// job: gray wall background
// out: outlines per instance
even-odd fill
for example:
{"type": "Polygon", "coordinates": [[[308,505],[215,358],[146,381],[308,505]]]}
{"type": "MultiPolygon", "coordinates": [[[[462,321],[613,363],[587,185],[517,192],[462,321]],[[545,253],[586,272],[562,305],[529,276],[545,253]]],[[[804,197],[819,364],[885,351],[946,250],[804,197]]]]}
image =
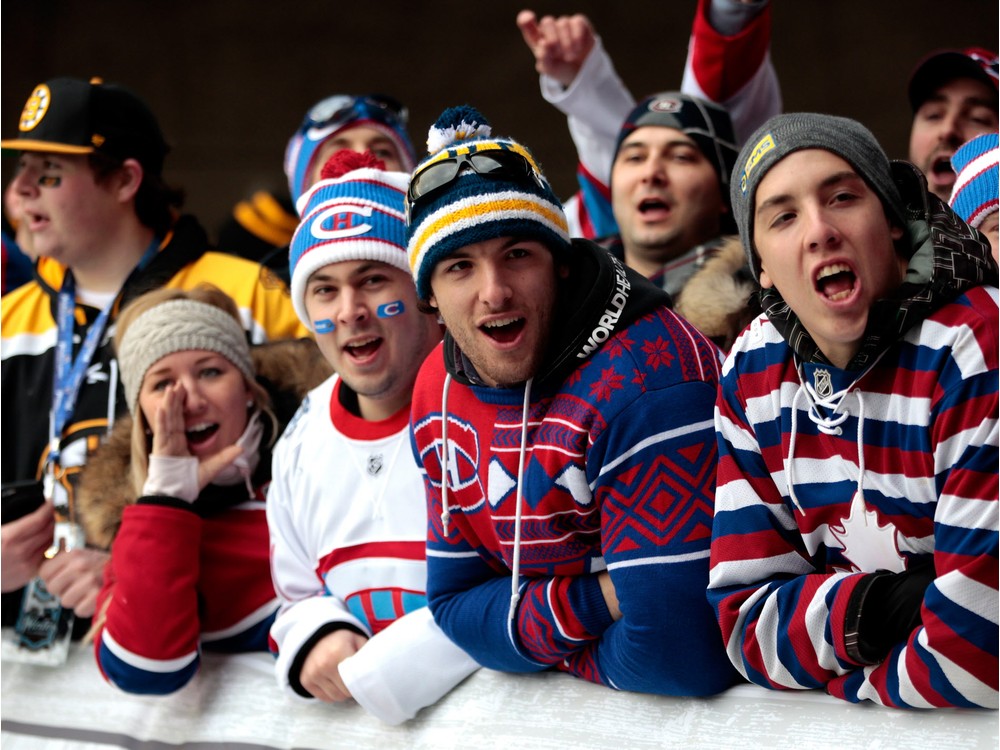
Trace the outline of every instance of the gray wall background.
{"type": "MultiPolygon", "coordinates": [[[[575,156],[563,117],[541,99],[531,57],[513,21],[519,9],[529,6],[539,14],[584,12],[592,19],[626,84],[636,96],[679,87],[696,0],[637,0],[515,3],[443,0],[437,2],[300,0],[296,2],[153,0],[4,0],[2,7],[2,94],[0,134],[14,138],[21,106],[34,84],[56,75],[97,76],[131,87],[149,100],[174,148],[165,167],[168,180],[186,189],[188,209],[199,215],[210,230],[220,225],[237,200],[260,186],[284,186],[281,162],[285,144],[311,103],[331,93],[381,91],[402,99],[410,108],[411,135],[420,150],[428,126],[444,107],[467,102],[479,108],[492,120],[496,133],[513,136],[530,146],[561,196],[574,191],[575,156]]],[[[998,46],[998,3],[994,0],[774,0],[772,55],[782,83],[786,111],[821,111],[858,118],[873,130],[892,158],[906,158],[910,115],[904,90],[913,65],[930,50],[946,47],[998,46]]],[[[14,159],[6,155],[1,162],[5,182],[11,176],[14,159]]]]}

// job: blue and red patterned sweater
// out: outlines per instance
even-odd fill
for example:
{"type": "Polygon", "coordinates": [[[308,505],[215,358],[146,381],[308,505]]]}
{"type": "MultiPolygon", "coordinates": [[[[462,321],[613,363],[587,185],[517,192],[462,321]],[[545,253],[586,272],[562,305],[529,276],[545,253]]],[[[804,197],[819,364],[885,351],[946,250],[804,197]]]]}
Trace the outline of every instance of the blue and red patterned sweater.
{"type": "Polygon", "coordinates": [[[705,597],[717,456],[711,417],[720,367],[718,351],[710,342],[663,304],[668,297],[594,244],[577,239],[573,251],[586,259],[587,271],[568,280],[557,309],[566,311],[566,326],[553,333],[554,353],[533,385],[528,414],[522,408],[524,388],[503,389],[474,385],[462,369],[469,366],[450,337],[424,363],[415,386],[411,418],[415,455],[425,477],[428,500],[428,600],[438,625],[460,646],[485,666],[506,671],[537,671],[552,667],[619,689],[674,695],[710,695],[731,685],[736,676],[725,656],[719,632],[705,597]],[[527,434],[519,544],[519,598],[511,614],[520,435],[526,420],[527,434]],[[447,415],[448,526],[442,524],[442,396],[449,373],[447,415]],[[624,617],[613,622],[596,576],[608,569],[624,617]]]}

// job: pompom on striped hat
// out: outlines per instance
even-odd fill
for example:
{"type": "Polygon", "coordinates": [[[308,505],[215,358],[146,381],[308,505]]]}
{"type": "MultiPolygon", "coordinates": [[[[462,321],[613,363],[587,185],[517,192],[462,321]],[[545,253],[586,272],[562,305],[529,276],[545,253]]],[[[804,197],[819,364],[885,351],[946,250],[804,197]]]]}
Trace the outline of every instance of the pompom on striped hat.
{"type": "Polygon", "coordinates": [[[419,297],[426,301],[431,295],[430,277],[438,262],[462,248],[476,243],[501,237],[536,240],[547,246],[558,258],[570,249],[567,217],[560,203],[529,150],[513,139],[494,137],[489,121],[472,106],[446,108],[430,129],[427,142],[429,156],[418,165],[411,179],[407,200],[407,254],[419,297]]]}
{"type": "Polygon", "coordinates": [[[297,206],[301,219],[290,244],[291,297],[297,315],[306,327],[316,331],[305,307],[306,286],[311,274],[326,265],[348,260],[374,260],[394,266],[405,272],[410,270],[406,257],[406,232],[404,200],[409,174],[385,171],[383,162],[369,152],[361,154],[345,149],[335,153],[324,166],[320,180],[302,195],[297,206]]]}
{"type": "Polygon", "coordinates": [[[974,228],[978,228],[987,216],[998,211],[998,192],[1000,192],[1000,176],[998,172],[1000,160],[1000,133],[988,133],[976,137],[965,143],[952,157],[952,166],[958,176],[949,203],[953,210],[967,223],[974,228]]]}

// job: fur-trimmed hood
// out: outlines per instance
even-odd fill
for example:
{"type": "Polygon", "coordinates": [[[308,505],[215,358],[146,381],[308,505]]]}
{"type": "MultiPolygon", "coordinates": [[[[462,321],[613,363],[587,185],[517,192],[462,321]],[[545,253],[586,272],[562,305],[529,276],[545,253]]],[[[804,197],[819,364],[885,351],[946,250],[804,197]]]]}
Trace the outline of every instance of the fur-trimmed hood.
{"type": "Polygon", "coordinates": [[[761,311],[754,294],[757,288],[750,271],[744,250],[738,236],[733,235],[724,237],[712,254],[684,285],[676,301],[675,310],[727,353],[738,335],[761,311]]]}
{"type": "MultiPolygon", "coordinates": [[[[117,420],[109,436],[89,459],[83,470],[76,494],[77,516],[86,533],[88,545],[108,550],[119,528],[124,508],[137,500],[131,481],[130,460],[132,419],[129,414],[117,420]]],[[[279,423],[277,438],[305,395],[333,373],[312,339],[297,339],[272,342],[251,347],[251,353],[258,380],[269,393],[279,423]]]]}

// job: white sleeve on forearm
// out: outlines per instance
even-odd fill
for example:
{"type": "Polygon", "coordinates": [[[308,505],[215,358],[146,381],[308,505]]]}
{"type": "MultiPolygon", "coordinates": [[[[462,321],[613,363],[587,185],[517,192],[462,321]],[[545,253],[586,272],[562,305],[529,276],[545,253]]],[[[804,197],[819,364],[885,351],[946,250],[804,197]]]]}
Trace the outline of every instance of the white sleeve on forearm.
{"type": "Polygon", "coordinates": [[[451,641],[435,623],[429,608],[424,607],[402,617],[369,640],[357,653],[341,662],[339,669],[341,677],[355,700],[375,717],[388,724],[398,724],[414,717],[420,709],[433,704],[479,667],[478,663],[451,641]]]}
{"type": "Polygon", "coordinates": [[[147,476],[141,493],[145,496],[151,495],[173,497],[192,503],[197,499],[199,493],[198,478],[199,461],[195,456],[174,456],[150,454],[148,464],[147,476]]]}
{"type": "Polygon", "coordinates": [[[622,124],[635,104],[634,98],[616,72],[610,58],[598,37],[593,48],[570,86],[564,89],[557,80],[544,75],[539,78],[543,98],[567,115],[569,129],[578,153],[579,160],[590,173],[605,184],[609,183],[615,143],[622,124]]]}

